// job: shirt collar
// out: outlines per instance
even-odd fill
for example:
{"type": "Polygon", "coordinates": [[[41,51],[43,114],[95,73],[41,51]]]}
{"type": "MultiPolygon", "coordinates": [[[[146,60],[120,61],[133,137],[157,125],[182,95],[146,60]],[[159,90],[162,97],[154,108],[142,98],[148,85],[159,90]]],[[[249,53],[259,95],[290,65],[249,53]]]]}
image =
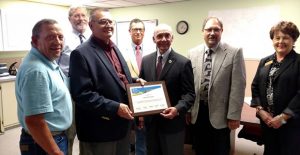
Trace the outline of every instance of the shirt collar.
{"type": "Polygon", "coordinates": [[[168,57],[171,51],[171,46],[165,53],[161,55],[159,51],[159,49],[157,49],[157,60],[160,55],[164,58],[163,59],[162,61],[166,60],[168,57]]]}
{"type": "Polygon", "coordinates": [[[51,61],[42,54],[39,50],[34,47],[32,47],[32,49],[30,51],[32,54],[39,58],[39,59],[53,70],[55,70],[59,68],[59,67],[55,60],[51,61]]]}
{"type": "MultiPolygon", "coordinates": [[[[137,45],[136,44],[132,42],[131,45],[135,52],[135,50],[137,45]]],[[[143,51],[143,44],[138,45],[140,46],[140,50],[143,51]]]]}
{"type": "Polygon", "coordinates": [[[81,34],[83,35],[84,39],[87,39],[88,35],[87,37],[87,31],[83,32],[84,33],[80,33],[74,29],[71,31],[77,36],[79,36],[81,34]]]}
{"type": "Polygon", "coordinates": [[[114,44],[110,39],[108,44],[103,41],[104,40],[99,39],[94,36],[92,36],[99,45],[99,46],[105,50],[106,51],[111,51],[111,50],[114,46],[114,44]]]}
{"type": "Polygon", "coordinates": [[[213,50],[213,53],[215,53],[219,46],[220,42],[214,47],[210,48],[207,47],[207,45],[205,45],[205,52],[209,50],[209,49],[213,50]]]}

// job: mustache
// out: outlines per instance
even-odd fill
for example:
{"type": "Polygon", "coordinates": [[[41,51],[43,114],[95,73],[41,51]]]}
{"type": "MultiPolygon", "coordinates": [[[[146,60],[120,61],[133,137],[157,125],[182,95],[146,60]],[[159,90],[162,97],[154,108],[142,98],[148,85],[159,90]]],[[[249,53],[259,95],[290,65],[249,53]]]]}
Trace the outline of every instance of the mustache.
{"type": "Polygon", "coordinates": [[[87,23],[87,21],[80,21],[76,24],[78,25],[82,25],[82,24],[86,25],[87,23]]]}

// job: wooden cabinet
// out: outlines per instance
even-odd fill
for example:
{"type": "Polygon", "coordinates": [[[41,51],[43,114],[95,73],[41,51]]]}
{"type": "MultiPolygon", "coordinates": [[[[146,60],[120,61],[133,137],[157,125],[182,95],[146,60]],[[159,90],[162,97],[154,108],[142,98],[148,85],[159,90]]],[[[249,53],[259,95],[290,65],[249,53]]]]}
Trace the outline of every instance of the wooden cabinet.
{"type": "Polygon", "coordinates": [[[14,80],[12,81],[3,81],[5,82],[0,81],[0,132],[4,132],[5,129],[11,127],[15,126],[19,124],[17,114],[17,103],[15,95],[15,82],[14,80]]]}

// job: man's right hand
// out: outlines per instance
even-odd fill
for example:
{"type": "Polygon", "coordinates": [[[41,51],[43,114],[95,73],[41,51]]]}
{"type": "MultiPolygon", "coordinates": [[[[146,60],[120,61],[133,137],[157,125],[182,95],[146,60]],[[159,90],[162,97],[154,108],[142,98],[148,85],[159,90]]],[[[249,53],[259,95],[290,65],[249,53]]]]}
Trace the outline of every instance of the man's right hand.
{"type": "Polygon", "coordinates": [[[129,120],[133,120],[134,118],[132,115],[132,113],[128,106],[126,104],[122,103],[121,102],[117,113],[119,116],[129,120]]]}
{"type": "Polygon", "coordinates": [[[266,124],[270,127],[272,127],[270,121],[271,123],[271,121],[273,118],[271,114],[264,110],[260,110],[258,113],[258,114],[264,122],[266,124]]]}

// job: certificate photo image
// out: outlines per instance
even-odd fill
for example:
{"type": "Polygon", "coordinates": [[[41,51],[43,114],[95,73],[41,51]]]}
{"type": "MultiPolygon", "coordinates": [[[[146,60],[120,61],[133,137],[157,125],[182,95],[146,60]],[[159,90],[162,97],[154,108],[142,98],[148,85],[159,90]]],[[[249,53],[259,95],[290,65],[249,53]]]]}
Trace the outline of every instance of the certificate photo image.
{"type": "Polygon", "coordinates": [[[162,112],[166,108],[170,107],[170,104],[168,95],[164,81],[159,81],[155,82],[146,82],[144,86],[142,86],[138,83],[134,84],[129,84],[127,87],[129,102],[130,109],[132,110],[134,114],[132,115],[137,116],[139,116],[155,114],[162,112]]]}

